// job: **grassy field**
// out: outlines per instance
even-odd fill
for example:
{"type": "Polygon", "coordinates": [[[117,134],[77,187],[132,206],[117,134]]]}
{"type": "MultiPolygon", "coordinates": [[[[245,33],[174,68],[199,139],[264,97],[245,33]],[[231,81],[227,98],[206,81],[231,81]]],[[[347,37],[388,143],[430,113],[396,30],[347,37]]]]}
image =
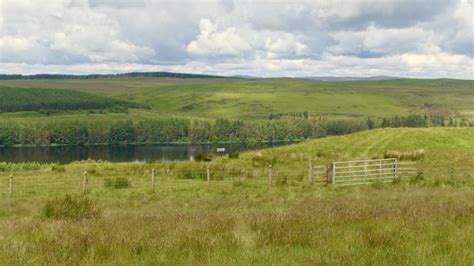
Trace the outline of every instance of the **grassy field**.
{"type": "Polygon", "coordinates": [[[106,120],[107,121],[120,121],[131,120],[136,121],[150,119],[154,119],[176,117],[180,117],[170,115],[162,114],[152,110],[130,108],[126,111],[111,112],[106,110],[91,111],[87,110],[79,111],[64,111],[54,112],[49,115],[45,115],[38,112],[24,112],[4,113],[0,113],[0,118],[3,122],[7,122],[23,124],[46,123],[51,122],[74,121],[83,121],[98,122],[106,120]]]}
{"type": "Polygon", "coordinates": [[[201,162],[152,162],[145,164],[96,162],[89,161],[60,165],[0,165],[0,190],[0,264],[162,264],[289,265],[300,264],[471,265],[474,259],[474,130],[470,128],[432,128],[428,129],[383,129],[315,140],[287,146],[239,154],[239,159],[215,158],[211,164],[213,178],[209,184],[198,176],[182,175],[205,167],[201,162]],[[305,177],[307,161],[311,157],[316,165],[323,165],[334,160],[372,158],[389,151],[412,151],[418,149],[425,149],[423,177],[412,178],[404,177],[400,183],[344,188],[321,184],[309,184],[305,177]],[[74,198],[62,209],[63,200],[52,201],[48,193],[21,195],[22,191],[36,183],[36,191],[48,191],[57,196],[73,191],[81,191],[83,171],[88,171],[90,191],[85,202],[82,197],[74,198]],[[8,199],[5,194],[8,173],[14,174],[17,194],[8,199]],[[230,174],[242,169],[251,169],[253,173],[239,182],[230,174]],[[151,168],[157,169],[157,192],[151,194],[150,175],[151,168]],[[271,187],[268,183],[266,168],[270,162],[274,165],[275,183],[271,187]],[[117,186],[102,181],[124,178],[131,182],[128,186],[122,182],[117,186]],[[279,177],[284,177],[287,182],[279,182],[279,177]],[[69,215],[75,211],[83,215],[69,215]]]}
{"type": "MultiPolygon", "coordinates": [[[[271,113],[283,113],[308,111],[312,116],[322,116],[335,119],[342,118],[362,118],[370,116],[376,118],[413,114],[442,114],[446,116],[464,117],[473,121],[474,92],[473,81],[449,80],[399,80],[344,82],[327,82],[296,79],[264,79],[260,80],[230,79],[192,79],[148,78],[111,78],[107,79],[83,80],[10,80],[0,81],[0,86],[54,88],[78,90],[138,103],[151,107],[153,111],[143,111],[143,113],[155,112],[161,115],[208,118],[255,119],[267,118],[271,113]]],[[[79,113],[76,119],[84,119],[83,115],[79,113]]],[[[16,120],[29,122],[20,117],[16,120]]],[[[106,120],[109,115],[102,115],[106,120]]],[[[131,115],[123,117],[136,118],[131,115]]],[[[65,115],[71,118],[71,113],[65,115]]]]}

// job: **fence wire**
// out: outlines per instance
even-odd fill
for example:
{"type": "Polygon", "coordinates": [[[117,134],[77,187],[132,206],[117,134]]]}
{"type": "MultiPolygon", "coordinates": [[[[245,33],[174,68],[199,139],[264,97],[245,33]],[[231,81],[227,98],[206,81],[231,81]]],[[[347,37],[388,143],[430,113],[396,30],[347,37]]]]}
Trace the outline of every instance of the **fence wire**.
{"type": "MultiPolygon", "coordinates": [[[[5,174],[0,176],[0,196],[31,196],[40,195],[49,196],[67,194],[86,193],[100,195],[117,195],[121,193],[147,193],[171,191],[190,189],[205,186],[220,186],[224,188],[242,184],[263,185],[272,185],[305,184],[324,185],[331,182],[331,168],[325,165],[314,165],[311,161],[306,167],[287,167],[283,165],[260,167],[251,166],[238,168],[224,165],[198,164],[192,166],[180,167],[172,166],[150,169],[146,167],[138,167],[120,174],[98,173],[94,171],[86,172],[71,172],[54,174],[33,170],[32,172],[24,171],[11,175],[5,174]]],[[[441,177],[456,178],[470,178],[474,176],[474,168],[455,168],[450,165],[439,165],[427,167],[420,162],[399,162],[397,171],[399,179],[406,179],[420,176],[427,172],[436,173],[441,177]]],[[[388,171],[394,171],[391,167],[388,171]]]]}

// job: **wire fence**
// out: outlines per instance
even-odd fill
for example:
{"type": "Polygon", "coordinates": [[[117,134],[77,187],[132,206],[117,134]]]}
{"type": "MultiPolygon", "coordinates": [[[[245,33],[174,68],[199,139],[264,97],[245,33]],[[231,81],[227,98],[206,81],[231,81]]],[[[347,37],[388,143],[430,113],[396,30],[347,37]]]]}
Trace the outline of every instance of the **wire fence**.
{"type": "MultiPolygon", "coordinates": [[[[129,171],[121,174],[105,174],[88,171],[73,173],[69,171],[52,175],[51,173],[40,171],[29,172],[23,171],[13,174],[0,176],[0,196],[5,197],[30,196],[40,195],[45,196],[67,194],[84,193],[102,195],[116,195],[121,192],[128,193],[157,193],[182,189],[185,190],[205,186],[217,186],[226,187],[243,185],[270,186],[311,184],[317,186],[332,184],[332,164],[326,165],[315,165],[311,159],[306,167],[291,167],[270,165],[263,167],[252,167],[232,168],[225,165],[215,165],[207,163],[196,164],[191,167],[182,168],[174,167],[146,168],[129,171]]],[[[426,170],[422,160],[414,162],[397,162],[397,176],[392,180],[406,179],[423,176],[426,170]]],[[[470,179],[474,174],[474,168],[457,168],[447,165],[443,170],[443,176],[454,178],[460,176],[470,179]]]]}

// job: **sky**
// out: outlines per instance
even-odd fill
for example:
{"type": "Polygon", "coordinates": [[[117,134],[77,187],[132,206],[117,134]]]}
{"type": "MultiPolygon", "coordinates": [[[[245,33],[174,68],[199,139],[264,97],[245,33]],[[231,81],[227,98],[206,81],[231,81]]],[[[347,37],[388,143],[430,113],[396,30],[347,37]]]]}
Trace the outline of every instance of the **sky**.
{"type": "Polygon", "coordinates": [[[213,0],[204,1],[106,0],[0,0],[0,73],[6,74],[65,73],[70,74],[115,73],[138,71],[166,71],[224,75],[247,75],[265,77],[289,76],[294,77],[321,76],[391,76],[425,78],[451,78],[474,79],[474,0],[363,0],[261,1],[213,0]]]}

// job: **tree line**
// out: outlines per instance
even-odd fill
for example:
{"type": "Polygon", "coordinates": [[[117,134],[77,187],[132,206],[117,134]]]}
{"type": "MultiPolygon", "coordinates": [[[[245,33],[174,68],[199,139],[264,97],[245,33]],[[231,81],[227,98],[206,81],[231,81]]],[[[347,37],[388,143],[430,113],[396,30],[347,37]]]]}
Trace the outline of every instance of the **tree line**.
{"type": "Polygon", "coordinates": [[[103,121],[99,122],[81,121],[70,122],[58,121],[25,125],[20,125],[16,123],[0,123],[0,145],[4,146],[17,145],[53,145],[121,144],[146,143],[168,143],[179,142],[198,143],[229,142],[248,143],[269,142],[292,141],[313,138],[323,137],[329,134],[346,134],[367,129],[365,122],[347,121],[328,121],[316,119],[292,119],[265,121],[237,121],[222,119],[218,119],[214,121],[207,121],[169,118],[171,119],[162,119],[135,121],[103,121]]]}
{"type": "MultiPolygon", "coordinates": [[[[183,118],[175,118],[132,121],[103,121],[99,122],[81,121],[68,122],[60,121],[22,125],[12,122],[0,123],[0,146],[23,145],[73,145],[106,144],[162,143],[171,143],[175,142],[188,143],[202,143],[225,142],[248,143],[293,141],[307,139],[324,137],[330,135],[337,135],[348,134],[369,129],[383,127],[420,127],[437,126],[437,120],[424,115],[413,115],[404,117],[395,117],[383,119],[381,123],[377,123],[370,118],[365,121],[359,120],[329,120],[322,118],[292,118],[252,121],[247,121],[220,119],[214,121],[194,120],[183,118]]],[[[446,126],[450,126],[452,118],[447,118],[446,126]]],[[[463,124],[459,122],[455,125],[474,126],[474,124],[463,124]]]]}
{"type": "Polygon", "coordinates": [[[198,78],[227,78],[223,76],[211,75],[195,74],[185,73],[163,72],[128,72],[130,73],[106,74],[96,74],[82,75],[60,74],[36,74],[32,75],[12,74],[0,74],[0,80],[6,80],[45,79],[88,79],[111,78],[136,77],[155,77],[160,78],[164,77],[171,78],[187,79],[198,78]]]}
{"type": "Polygon", "coordinates": [[[118,108],[138,107],[138,104],[132,103],[125,101],[104,97],[88,93],[70,90],[52,89],[20,88],[0,87],[0,112],[33,111],[39,111],[46,110],[50,111],[67,110],[109,109],[118,108]]]}
{"type": "MultiPolygon", "coordinates": [[[[395,128],[400,127],[469,127],[467,126],[474,127],[474,122],[468,122],[465,118],[461,118],[447,117],[443,115],[430,115],[432,116],[424,115],[420,115],[412,114],[414,115],[402,116],[395,116],[390,118],[386,118],[382,119],[380,126],[381,128],[391,127],[395,128]]],[[[371,119],[369,118],[367,122],[369,125],[371,119]]],[[[372,129],[373,127],[368,126],[372,129]]]]}

